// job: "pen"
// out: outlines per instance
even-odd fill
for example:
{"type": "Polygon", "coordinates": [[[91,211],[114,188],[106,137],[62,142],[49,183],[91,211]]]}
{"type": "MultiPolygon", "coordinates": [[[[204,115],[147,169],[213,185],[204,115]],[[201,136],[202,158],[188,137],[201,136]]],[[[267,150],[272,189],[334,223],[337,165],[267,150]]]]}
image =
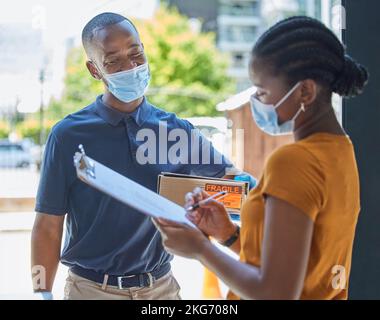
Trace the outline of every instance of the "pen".
{"type": "Polygon", "coordinates": [[[223,198],[228,195],[227,192],[223,191],[221,191],[209,197],[198,202],[192,206],[189,207],[185,210],[189,211],[193,211],[200,207],[200,202],[208,203],[206,202],[212,199],[219,200],[223,198]],[[222,196],[221,197],[217,198],[218,196],[222,196]],[[218,199],[215,199],[216,198],[218,199]]]}

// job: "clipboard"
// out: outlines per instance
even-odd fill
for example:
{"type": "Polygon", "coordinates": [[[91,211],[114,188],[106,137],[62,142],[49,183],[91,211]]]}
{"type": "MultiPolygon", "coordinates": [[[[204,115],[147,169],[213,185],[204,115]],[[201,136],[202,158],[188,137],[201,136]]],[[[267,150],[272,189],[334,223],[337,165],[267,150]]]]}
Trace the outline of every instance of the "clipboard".
{"type": "Polygon", "coordinates": [[[162,218],[177,222],[186,224],[192,227],[197,228],[191,221],[186,218],[186,210],[177,204],[165,198],[145,187],[118,173],[89,157],[85,153],[83,146],[79,145],[80,152],[76,152],[74,156],[74,165],[76,169],[77,176],[81,181],[121,202],[149,216],[157,218],[162,218]]]}

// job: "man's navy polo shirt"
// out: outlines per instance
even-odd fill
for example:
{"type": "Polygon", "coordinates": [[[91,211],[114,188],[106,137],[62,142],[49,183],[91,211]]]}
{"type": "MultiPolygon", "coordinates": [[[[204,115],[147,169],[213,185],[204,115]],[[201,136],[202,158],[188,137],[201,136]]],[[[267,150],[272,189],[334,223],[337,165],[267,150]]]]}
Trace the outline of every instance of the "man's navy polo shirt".
{"type": "MultiPolygon", "coordinates": [[[[35,211],[55,215],[67,215],[65,241],[61,257],[62,263],[69,266],[75,265],[98,272],[112,275],[137,274],[152,271],[157,267],[171,260],[172,256],[165,251],[162,245],[160,235],[152,223],[150,218],[98,191],[80,181],[76,176],[72,155],[78,150],[78,144],[83,144],[87,155],[123,175],[152,190],[157,192],[157,177],[162,171],[196,175],[222,177],[225,173],[225,168],[232,165],[223,156],[221,164],[143,164],[136,160],[137,149],[145,142],[135,138],[140,129],[150,129],[158,136],[160,120],[166,123],[168,132],[173,129],[184,129],[189,135],[194,128],[189,122],[178,118],[172,113],[168,113],[151,105],[145,98],[141,105],[132,113],[123,113],[107,106],[102,101],[102,96],[99,96],[94,103],[79,111],[68,116],[53,127],[46,145],[35,211]]],[[[176,142],[168,141],[167,151],[176,142]]],[[[161,145],[157,142],[158,149],[161,145]]],[[[193,151],[189,150],[189,156],[193,151]]]]}

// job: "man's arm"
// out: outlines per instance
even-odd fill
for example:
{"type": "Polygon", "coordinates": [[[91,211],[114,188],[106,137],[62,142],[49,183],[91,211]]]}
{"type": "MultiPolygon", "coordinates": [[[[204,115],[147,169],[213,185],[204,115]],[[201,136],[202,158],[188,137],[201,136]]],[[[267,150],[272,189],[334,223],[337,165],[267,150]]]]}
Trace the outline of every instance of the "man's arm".
{"type": "Polygon", "coordinates": [[[41,213],[37,213],[34,224],[31,237],[31,262],[33,285],[33,289],[35,292],[52,291],[54,280],[60,259],[60,253],[64,219],[64,215],[57,216],[41,213]]]}

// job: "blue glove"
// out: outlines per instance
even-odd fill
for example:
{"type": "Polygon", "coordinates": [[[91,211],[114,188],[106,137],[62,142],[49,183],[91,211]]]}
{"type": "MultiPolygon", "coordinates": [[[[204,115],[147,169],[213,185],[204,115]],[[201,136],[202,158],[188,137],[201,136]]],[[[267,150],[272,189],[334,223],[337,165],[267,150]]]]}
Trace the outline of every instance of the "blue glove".
{"type": "Polygon", "coordinates": [[[54,299],[52,293],[47,291],[43,291],[41,292],[37,292],[33,293],[34,297],[34,299],[39,300],[52,300],[54,299]]]}
{"type": "Polygon", "coordinates": [[[249,190],[252,190],[257,184],[257,180],[252,176],[246,173],[241,173],[243,174],[236,175],[234,178],[235,181],[242,181],[249,182],[249,190]]]}
{"type": "MultiPolygon", "coordinates": [[[[246,173],[241,173],[243,174],[235,175],[234,177],[234,181],[240,181],[249,182],[249,187],[248,185],[249,190],[252,190],[257,184],[257,180],[252,176],[246,173]]],[[[232,220],[236,222],[240,222],[240,214],[235,214],[231,213],[230,216],[232,220]]]]}

